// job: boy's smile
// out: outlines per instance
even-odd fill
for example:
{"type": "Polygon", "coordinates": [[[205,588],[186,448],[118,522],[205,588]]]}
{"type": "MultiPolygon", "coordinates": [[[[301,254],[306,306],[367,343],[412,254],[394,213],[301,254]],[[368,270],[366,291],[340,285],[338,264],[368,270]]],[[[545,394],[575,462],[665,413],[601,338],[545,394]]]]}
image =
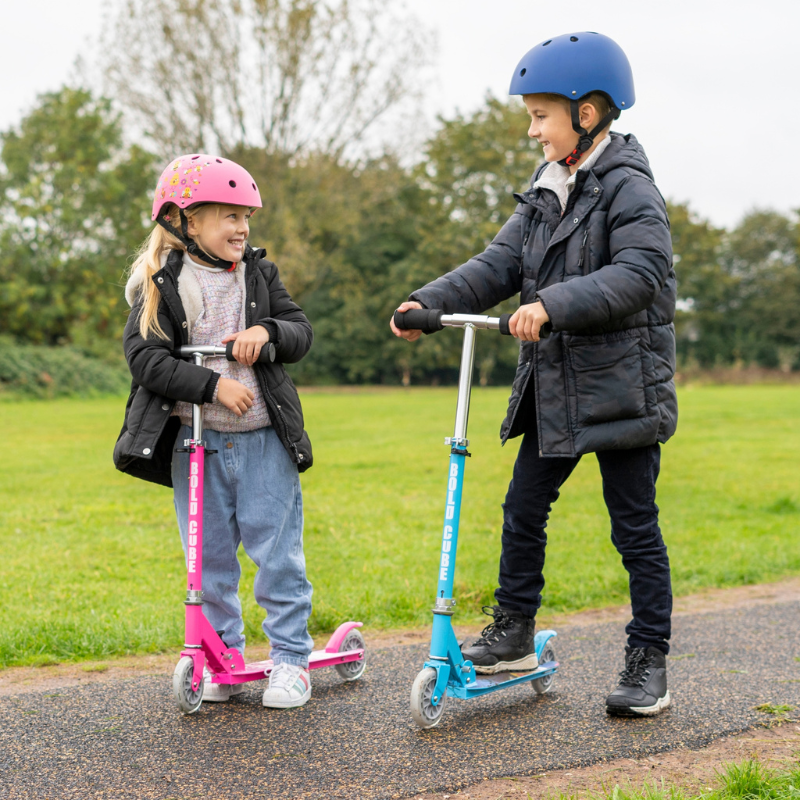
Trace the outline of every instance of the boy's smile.
{"type": "Polygon", "coordinates": [[[579,137],[573,129],[568,104],[549,99],[540,94],[533,94],[522,97],[531,118],[531,123],[528,133],[529,137],[537,140],[542,147],[545,160],[549,162],[559,161],[567,157],[577,145],[579,137]]]}

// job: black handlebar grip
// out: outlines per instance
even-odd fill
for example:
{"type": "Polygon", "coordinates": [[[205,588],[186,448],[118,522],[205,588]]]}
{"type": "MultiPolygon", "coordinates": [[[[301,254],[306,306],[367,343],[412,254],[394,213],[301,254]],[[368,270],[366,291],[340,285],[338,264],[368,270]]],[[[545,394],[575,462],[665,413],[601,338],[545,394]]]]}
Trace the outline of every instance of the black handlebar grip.
{"type": "MultiPolygon", "coordinates": [[[[509,321],[512,315],[512,314],[507,313],[501,315],[499,319],[499,332],[503,335],[511,335],[509,327],[509,321]]],[[[548,338],[552,331],[552,324],[549,321],[540,327],[539,336],[540,340],[548,338]]]]}
{"type": "MultiPolygon", "coordinates": [[[[275,361],[276,351],[274,343],[270,342],[263,346],[255,363],[270,363],[275,361]]],[[[229,362],[237,360],[233,357],[232,352],[235,341],[231,341],[226,344],[226,358],[229,362]]]]}
{"type": "Polygon", "coordinates": [[[419,330],[425,333],[432,333],[443,329],[443,325],[441,319],[443,315],[443,311],[436,309],[411,309],[404,312],[396,311],[394,315],[394,323],[397,328],[401,330],[419,330]]]}

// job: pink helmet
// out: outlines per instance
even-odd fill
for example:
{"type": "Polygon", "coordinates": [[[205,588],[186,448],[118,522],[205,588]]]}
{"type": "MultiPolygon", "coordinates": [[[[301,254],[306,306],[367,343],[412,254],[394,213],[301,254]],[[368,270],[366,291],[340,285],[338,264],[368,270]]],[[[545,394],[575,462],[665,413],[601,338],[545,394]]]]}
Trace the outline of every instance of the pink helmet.
{"type": "Polygon", "coordinates": [[[207,154],[186,154],[173,159],[160,176],[155,192],[151,220],[157,221],[162,208],[166,203],[174,203],[181,210],[199,203],[216,203],[254,208],[262,208],[259,191],[251,175],[241,166],[230,160],[207,154]]]}

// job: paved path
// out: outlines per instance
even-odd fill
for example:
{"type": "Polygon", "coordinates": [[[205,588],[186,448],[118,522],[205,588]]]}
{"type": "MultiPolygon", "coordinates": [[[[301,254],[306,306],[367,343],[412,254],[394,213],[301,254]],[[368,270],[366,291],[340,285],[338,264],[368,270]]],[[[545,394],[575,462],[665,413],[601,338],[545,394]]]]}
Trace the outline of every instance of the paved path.
{"type": "Polygon", "coordinates": [[[261,708],[259,683],[227,704],[205,705],[198,715],[183,718],[172,701],[169,677],[143,677],[45,693],[26,693],[0,700],[0,798],[114,798],[175,798],[344,799],[399,798],[435,788],[452,789],[491,777],[519,775],[666,750],[680,745],[699,746],[765,719],[753,706],[766,702],[800,706],[800,602],[677,617],[669,668],[674,707],[656,719],[631,720],[606,718],[602,700],[621,666],[622,632],[616,623],[565,627],[556,642],[561,667],[552,693],[538,698],[527,685],[468,702],[450,699],[440,728],[421,732],[409,718],[409,686],[425,658],[425,647],[407,645],[369,650],[369,667],[360,682],[343,684],[332,669],[315,672],[313,698],[303,709],[275,712],[261,708]]]}

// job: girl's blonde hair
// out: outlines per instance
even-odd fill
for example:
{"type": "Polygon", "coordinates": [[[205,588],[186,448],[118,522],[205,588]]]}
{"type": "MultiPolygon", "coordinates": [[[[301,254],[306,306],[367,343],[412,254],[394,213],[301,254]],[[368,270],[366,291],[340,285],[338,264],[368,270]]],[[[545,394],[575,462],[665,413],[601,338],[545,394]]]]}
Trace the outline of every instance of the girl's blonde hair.
{"type": "MultiPolygon", "coordinates": [[[[141,268],[145,271],[138,291],[142,301],[138,322],[140,335],[146,340],[151,334],[165,340],[169,338],[160,326],[158,319],[158,312],[161,296],[152,279],[153,275],[162,268],[161,257],[170,250],[179,250],[185,252],[186,247],[180,240],[161,226],[157,224],[138,250],[130,269],[131,276],[141,268]]],[[[166,214],[171,225],[180,230],[180,220],[178,207],[170,203],[166,214]]],[[[184,210],[187,219],[197,219],[209,209],[210,205],[202,205],[197,208],[184,210]]],[[[220,206],[216,206],[218,214],[220,206]]]]}

